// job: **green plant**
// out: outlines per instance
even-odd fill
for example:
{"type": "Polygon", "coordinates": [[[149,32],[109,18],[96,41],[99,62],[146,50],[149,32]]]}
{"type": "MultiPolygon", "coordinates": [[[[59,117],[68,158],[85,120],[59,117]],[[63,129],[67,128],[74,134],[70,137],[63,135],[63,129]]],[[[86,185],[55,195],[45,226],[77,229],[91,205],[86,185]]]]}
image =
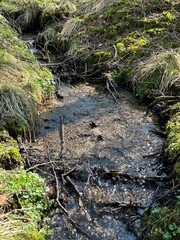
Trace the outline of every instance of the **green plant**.
{"type": "Polygon", "coordinates": [[[14,129],[17,134],[23,132],[23,130],[28,128],[33,130],[34,127],[36,122],[37,116],[37,104],[32,98],[28,97],[27,96],[25,92],[19,88],[10,86],[4,86],[0,89],[0,93],[1,111],[2,117],[6,123],[6,128],[10,130],[14,129]],[[31,129],[30,127],[31,124],[31,129]]]}
{"type": "Polygon", "coordinates": [[[143,218],[142,225],[142,230],[139,235],[141,239],[150,240],[160,240],[158,239],[167,240],[175,240],[179,239],[180,235],[180,207],[180,202],[176,202],[178,203],[172,208],[173,207],[157,207],[152,209],[150,213],[147,212],[143,218]]]}
{"type": "Polygon", "coordinates": [[[166,129],[168,134],[168,138],[167,140],[168,146],[166,150],[168,155],[171,159],[179,159],[180,157],[180,114],[178,111],[177,113],[173,115],[173,116],[169,121],[166,126],[166,129]]]}
{"type": "Polygon", "coordinates": [[[167,51],[161,52],[157,54],[154,54],[142,62],[142,61],[138,64],[134,72],[134,76],[132,80],[133,85],[137,95],[139,95],[141,99],[149,91],[153,89],[157,90],[158,89],[163,93],[168,93],[169,90],[174,86],[178,85],[179,81],[180,65],[180,56],[177,52],[177,50],[175,51],[167,51]]]}
{"type": "Polygon", "coordinates": [[[3,223],[0,227],[0,238],[4,236],[4,239],[8,238],[12,238],[18,237],[15,239],[44,239],[45,230],[38,231],[38,225],[41,221],[44,210],[46,210],[47,206],[46,189],[43,179],[35,173],[27,172],[23,170],[13,171],[5,171],[1,170],[0,173],[0,194],[6,196],[8,199],[9,204],[11,206],[7,214],[0,215],[1,221],[3,223]]]}

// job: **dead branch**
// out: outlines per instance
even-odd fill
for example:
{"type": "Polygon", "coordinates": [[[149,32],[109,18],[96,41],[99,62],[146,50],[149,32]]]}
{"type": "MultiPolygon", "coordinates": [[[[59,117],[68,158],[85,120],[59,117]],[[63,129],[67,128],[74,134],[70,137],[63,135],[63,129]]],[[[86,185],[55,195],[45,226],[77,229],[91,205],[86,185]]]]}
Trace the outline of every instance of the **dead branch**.
{"type": "Polygon", "coordinates": [[[114,98],[114,99],[116,103],[117,99],[115,95],[111,90],[110,87],[109,80],[107,80],[106,83],[107,90],[109,91],[113,98],[114,98]]]}
{"type": "Polygon", "coordinates": [[[60,189],[58,180],[56,172],[52,161],[51,158],[49,151],[49,146],[47,146],[47,153],[49,161],[50,163],[51,161],[51,165],[54,175],[54,176],[56,183],[56,189],[57,193],[56,200],[60,208],[68,217],[69,215],[69,214],[67,210],[63,207],[59,200],[60,196],[60,189]]]}
{"type": "Polygon", "coordinates": [[[71,184],[77,193],[80,198],[82,197],[82,193],[80,193],[77,187],[70,177],[68,176],[66,177],[69,182],[70,184],[71,182],[71,184]]]}
{"type": "Polygon", "coordinates": [[[64,157],[63,156],[64,150],[64,142],[65,144],[64,139],[64,116],[61,116],[60,119],[59,135],[60,137],[60,158],[64,157]]]}
{"type": "Polygon", "coordinates": [[[153,106],[157,104],[158,103],[164,101],[162,102],[170,100],[175,101],[180,101],[180,96],[169,96],[165,95],[167,96],[162,96],[156,97],[156,99],[149,105],[152,106],[153,106]]]}
{"type": "Polygon", "coordinates": [[[66,171],[63,175],[62,173],[62,177],[63,183],[67,183],[66,182],[64,178],[66,176],[70,173],[71,173],[77,168],[72,168],[74,169],[70,169],[67,173],[66,171]]]}
{"type": "Polygon", "coordinates": [[[25,170],[26,172],[27,170],[27,172],[37,168],[41,166],[44,166],[49,164],[62,162],[64,161],[50,161],[52,162],[40,163],[35,165],[25,170]]]}
{"type": "Polygon", "coordinates": [[[113,97],[115,101],[118,101],[116,100],[120,98],[119,97],[118,92],[117,92],[113,83],[113,81],[112,77],[110,73],[104,73],[104,76],[108,79],[106,81],[106,85],[107,89],[113,97]]]}
{"type": "Polygon", "coordinates": [[[49,67],[54,66],[63,66],[65,64],[61,62],[57,62],[59,63],[41,63],[40,66],[45,66],[49,67]]]}

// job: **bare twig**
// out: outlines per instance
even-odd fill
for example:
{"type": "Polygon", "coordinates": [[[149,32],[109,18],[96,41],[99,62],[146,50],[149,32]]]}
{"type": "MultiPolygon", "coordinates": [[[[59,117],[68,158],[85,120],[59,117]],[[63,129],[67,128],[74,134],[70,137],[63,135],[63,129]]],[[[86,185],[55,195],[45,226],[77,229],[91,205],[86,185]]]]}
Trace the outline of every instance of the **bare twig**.
{"type": "Polygon", "coordinates": [[[64,142],[65,144],[64,139],[64,116],[61,116],[60,119],[60,126],[59,130],[60,142],[60,158],[64,157],[63,156],[64,150],[64,142]]]}
{"type": "MultiPolygon", "coordinates": [[[[43,166],[54,163],[58,163],[61,161],[57,160],[59,161],[53,161],[44,163],[40,163],[33,166],[25,170],[26,171],[30,171],[37,168],[41,166],[43,166]]],[[[62,160],[61,162],[63,162],[62,160]]]]}
{"type": "Polygon", "coordinates": [[[79,197],[82,197],[82,193],[80,193],[78,189],[72,180],[68,175],[67,177],[68,181],[69,181],[77,193],[79,197]]]}
{"type": "Polygon", "coordinates": [[[113,92],[111,91],[109,83],[109,80],[107,80],[106,83],[107,90],[109,91],[113,98],[114,98],[114,99],[116,103],[117,99],[113,92]]]}
{"type": "Polygon", "coordinates": [[[71,169],[67,172],[63,174],[62,175],[62,179],[64,183],[66,182],[64,178],[66,176],[70,173],[74,171],[76,168],[72,168],[74,169],[71,169]]]}
{"type": "Polygon", "coordinates": [[[69,214],[67,210],[63,207],[59,200],[60,193],[60,189],[58,180],[56,172],[52,161],[51,158],[49,151],[49,146],[47,146],[47,152],[49,160],[51,163],[52,168],[54,175],[54,176],[56,183],[56,189],[57,193],[56,200],[59,206],[68,217],[69,215],[69,214]]]}

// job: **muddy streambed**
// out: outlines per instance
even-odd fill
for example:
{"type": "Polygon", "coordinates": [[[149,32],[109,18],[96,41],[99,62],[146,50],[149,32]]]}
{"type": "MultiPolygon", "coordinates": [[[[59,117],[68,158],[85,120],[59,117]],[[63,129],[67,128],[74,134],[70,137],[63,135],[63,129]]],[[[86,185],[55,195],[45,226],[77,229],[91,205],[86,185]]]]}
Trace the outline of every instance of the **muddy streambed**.
{"type": "Polygon", "coordinates": [[[47,179],[47,185],[50,186],[50,196],[56,199],[58,195],[59,202],[63,207],[65,211],[57,205],[51,209],[50,219],[47,223],[52,231],[46,238],[55,240],[68,239],[121,240],[132,240],[137,239],[140,215],[142,216],[145,208],[149,207],[161,193],[165,191],[166,182],[168,178],[162,169],[161,158],[161,151],[164,140],[157,134],[159,130],[153,120],[151,115],[146,114],[146,108],[139,106],[137,101],[130,93],[123,90],[119,91],[119,99],[115,102],[110,93],[106,90],[105,86],[92,85],[85,83],[72,86],[64,83],[60,83],[60,87],[63,98],[60,100],[55,96],[52,102],[45,107],[42,113],[35,142],[27,145],[25,154],[27,161],[27,167],[37,172],[47,179]],[[32,167],[38,164],[40,164],[36,167],[32,167]]]}

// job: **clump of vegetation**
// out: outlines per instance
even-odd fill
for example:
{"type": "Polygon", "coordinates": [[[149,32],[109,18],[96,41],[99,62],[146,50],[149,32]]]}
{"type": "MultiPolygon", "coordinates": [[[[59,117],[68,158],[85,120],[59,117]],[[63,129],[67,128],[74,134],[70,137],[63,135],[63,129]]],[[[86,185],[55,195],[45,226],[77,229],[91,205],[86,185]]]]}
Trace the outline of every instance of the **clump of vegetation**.
{"type": "MultiPolygon", "coordinates": [[[[2,11],[5,16],[12,17],[22,30],[33,27],[34,18],[41,26],[42,33],[38,35],[37,41],[43,44],[46,49],[53,45],[60,50],[59,54],[63,53],[62,59],[64,57],[69,68],[70,65],[74,75],[81,76],[85,79],[90,77],[103,79],[104,73],[109,71],[115,82],[129,88],[143,101],[149,96],[152,95],[151,101],[157,102],[159,111],[166,115],[169,120],[166,127],[168,136],[166,152],[169,160],[175,164],[174,171],[177,181],[179,181],[179,156],[180,152],[179,133],[179,105],[178,98],[180,85],[179,29],[179,23],[178,19],[179,15],[179,2],[174,0],[146,0],[142,1],[138,0],[134,1],[122,0],[104,1],[86,0],[76,1],[28,0],[24,1],[2,0],[0,4],[2,11]],[[162,98],[161,105],[157,96],[162,98]],[[21,21],[25,25],[20,25],[21,21]]],[[[1,39],[6,39],[2,41],[3,48],[0,51],[1,60],[0,76],[2,76],[3,89],[6,89],[4,82],[13,82],[15,86],[16,97],[19,98],[18,91],[20,85],[22,95],[27,89],[28,95],[27,100],[36,104],[33,109],[36,109],[37,103],[41,103],[44,99],[45,93],[49,93],[51,86],[48,82],[52,79],[46,69],[42,70],[35,64],[35,60],[28,52],[26,48],[15,36],[11,28],[4,27],[7,23],[3,20],[2,28],[0,32],[2,35],[1,39]],[[8,69],[6,78],[3,80],[4,67],[8,69]]],[[[179,235],[178,223],[179,215],[179,203],[178,202],[174,208],[168,207],[156,208],[146,215],[143,221],[143,233],[146,239],[178,239],[179,235]]],[[[12,126],[12,120],[17,127],[22,121],[27,127],[28,119],[34,119],[22,108],[23,104],[18,106],[22,113],[22,118],[14,117],[10,119],[10,123],[6,122],[6,126],[12,126]]],[[[24,129],[21,124],[20,130],[24,129]]]]}
{"type": "Polygon", "coordinates": [[[0,36],[2,40],[3,38],[0,53],[1,58],[0,63],[0,91],[1,119],[4,123],[4,127],[9,130],[15,138],[18,134],[22,134],[27,131],[30,133],[34,128],[36,123],[37,117],[37,113],[38,105],[42,104],[45,100],[50,97],[53,89],[52,74],[45,68],[41,68],[37,62],[34,56],[30,54],[27,48],[17,37],[15,31],[11,29],[4,17],[0,16],[0,36]]]}
{"type": "MultiPolygon", "coordinates": [[[[166,129],[168,133],[167,146],[168,144],[167,151],[167,152],[169,156],[172,160],[180,160],[180,111],[173,115],[173,116],[168,123],[166,127],[166,129]]],[[[176,168],[178,166],[177,164],[176,168]]],[[[178,172],[177,170],[176,172],[178,172]]]]}
{"type": "Polygon", "coordinates": [[[13,171],[15,170],[10,171],[0,170],[0,217],[1,221],[0,228],[0,239],[8,239],[12,240],[17,239],[24,239],[28,240],[37,239],[44,239],[45,231],[43,228],[38,230],[39,222],[41,222],[43,214],[47,207],[46,190],[44,180],[34,173],[26,172],[23,170],[13,171]]]}
{"type": "Polygon", "coordinates": [[[9,134],[6,129],[2,129],[0,132],[0,168],[7,169],[13,169],[24,164],[24,162],[19,152],[19,147],[16,140],[9,136],[9,134]]]}
{"type": "Polygon", "coordinates": [[[5,85],[0,90],[0,101],[2,105],[1,111],[2,117],[5,123],[4,124],[5,128],[14,136],[17,137],[17,134],[24,133],[27,129],[30,133],[33,129],[34,131],[35,124],[37,120],[37,104],[33,98],[29,96],[23,91],[19,88],[5,85]]]}
{"type": "MultiPolygon", "coordinates": [[[[45,231],[44,229],[39,230],[39,224],[42,220],[43,211],[47,208],[46,191],[44,181],[38,175],[31,173],[27,173],[23,170],[11,170],[22,168],[24,163],[20,153],[17,141],[18,135],[26,137],[28,132],[28,138],[34,130],[38,117],[38,108],[51,96],[53,89],[53,77],[49,70],[40,66],[33,55],[31,55],[26,45],[18,39],[17,34],[9,25],[7,20],[0,14],[0,37],[1,41],[0,54],[0,169],[1,167],[0,176],[0,238],[13,240],[16,239],[44,239],[45,231]]],[[[17,4],[16,0],[13,4],[17,4]]]]}
{"type": "Polygon", "coordinates": [[[140,97],[141,98],[148,94],[151,90],[160,90],[161,94],[166,94],[170,92],[173,87],[175,86],[179,87],[180,75],[180,55],[176,52],[178,51],[165,51],[158,53],[154,54],[148,58],[144,61],[139,62],[139,63],[136,68],[134,74],[132,81],[135,91],[140,97]]]}
{"type": "Polygon", "coordinates": [[[177,162],[174,166],[174,171],[175,177],[177,182],[180,183],[180,162],[177,162]]]}
{"type": "Polygon", "coordinates": [[[106,51],[96,51],[98,52],[94,52],[87,56],[86,61],[87,63],[91,65],[95,64],[102,63],[110,59],[111,59],[112,56],[110,52],[106,51]]]}
{"type": "Polygon", "coordinates": [[[152,209],[150,214],[148,213],[145,215],[144,220],[142,223],[142,231],[140,234],[140,239],[152,240],[158,240],[160,239],[165,240],[169,239],[170,240],[174,240],[179,239],[180,235],[180,227],[179,229],[180,223],[180,202],[178,202],[175,206],[171,207],[157,207],[153,209],[152,209]]]}

